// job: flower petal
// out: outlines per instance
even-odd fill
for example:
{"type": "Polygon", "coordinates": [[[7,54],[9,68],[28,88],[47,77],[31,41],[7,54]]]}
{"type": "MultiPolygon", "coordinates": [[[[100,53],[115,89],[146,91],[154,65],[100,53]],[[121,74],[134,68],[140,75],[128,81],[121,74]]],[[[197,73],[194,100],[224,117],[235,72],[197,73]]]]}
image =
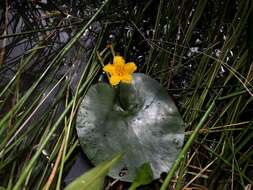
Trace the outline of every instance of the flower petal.
{"type": "Polygon", "coordinates": [[[108,74],[113,75],[115,73],[115,69],[113,65],[112,64],[108,64],[104,66],[103,69],[104,71],[110,73],[108,74]]]}
{"type": "Polygon", "coordinates": [[[125,70],[129,73],[127,74],[132,74],[137,68],[137,67],[134,62],[130,62],[125,65],[125,70]]]}
{"type": "Polygon", "coordinates": [[[132,81],[132,75],[128,74],[125,75],[121,77],[121,81],[125,83],[131,83],[132,81]]]}
{"type": "Polygon", "coordinates": [[[118,66],[124,66],[125,62],[124,58],[121,56],[114,56],[113,61],[113,65],[118,66]]]}
{"type": "Polygon", "coordinates": [[[110,77],[109,81],[111,85],[115,85],[119,84],[119,83],[121,79],[121,77],[117,76],[113,75],[115,76],[110,77]]]}

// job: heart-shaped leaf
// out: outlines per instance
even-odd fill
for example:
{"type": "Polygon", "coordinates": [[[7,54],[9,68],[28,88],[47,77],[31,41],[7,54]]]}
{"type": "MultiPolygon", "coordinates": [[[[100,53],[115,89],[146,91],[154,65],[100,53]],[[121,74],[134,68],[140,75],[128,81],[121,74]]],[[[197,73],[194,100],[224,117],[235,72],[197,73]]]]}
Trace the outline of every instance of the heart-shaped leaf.
{"type": "Polygon", "coordinates": [[[165,90],[158,82],[143,74],[138,73],[133,75],[133,79],[132,84],[121,84],[115,88],[107,84],[101,83],[95,85],[90,88],[80,106],[77,118],[77,131],[83,150],[91,161],[96,165],[109,158],[116,153],[122,151],[126,153],[123,159],[117,164],[113,168],[108,174],[113,177],[118,178],[124,181],[133,181],[136,175],[137,168],[145,162],[149,162],[154,174],[154,178],[159,178],[161,173],[168,171],[180,151],[184,138],[184,129],[182,119],[174,103],[165,90]]]}

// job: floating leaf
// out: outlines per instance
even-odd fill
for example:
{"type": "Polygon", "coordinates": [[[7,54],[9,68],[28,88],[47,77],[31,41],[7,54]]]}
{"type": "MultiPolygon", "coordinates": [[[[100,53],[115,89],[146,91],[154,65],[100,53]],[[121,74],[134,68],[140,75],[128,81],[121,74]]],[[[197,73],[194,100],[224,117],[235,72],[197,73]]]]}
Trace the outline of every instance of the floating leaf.
{"type": "Polygon", "coordinates": [[[64,189],[66,190],[100,190],[103,188],[104,180],[105,176],[106,176],[110,168],[121,159],[122,155],[123,154],[120,154],[116,156],[111,160],[101,163],[97,166],[89,171],[85,173],[70,184],[64,189]]]}
{"type": "Polygon", "coordinates": [[[142,185],[146,185],[152,182],[153,180],[153,173],[149,163],[144,163],[144,165],[143,163],[139,169],[138,167],[136,174],[137,172],[136,177],[133,182],[129,189],[130,190],[134,190],[138,187],[142,185]]]}
{"type": "Polygon", "coordinates": [[[126,153],[124,157],[108,174],[115,178],[119,178],[124,181],[133,181],[136,175],[137,168],[145,162],[149,162],[154,174],[154,178],[159,178],[161,173],[169,170],[180,150],[183,143],[184,135],[183,121],[174,103],[165,90],[158,82],[143,74],[138,73],[133,75],[133,80],[132,84],[120,84],[116,89],[107,84],[101,83],[95,85],[90,88],[80,106],[77,118],[77,131],[83,150],[91,161],[96,165],[109,158],[116,153],[122,151],[126,153]]]}

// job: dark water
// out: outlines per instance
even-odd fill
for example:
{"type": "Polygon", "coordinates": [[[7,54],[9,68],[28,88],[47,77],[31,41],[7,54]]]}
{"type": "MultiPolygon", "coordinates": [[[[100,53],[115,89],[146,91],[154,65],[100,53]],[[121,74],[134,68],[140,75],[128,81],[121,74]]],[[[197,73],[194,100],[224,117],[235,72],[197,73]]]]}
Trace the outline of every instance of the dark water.
{"type": "MultiPolygon", "coordinates": [[[[4,86],[10,81],[22,64],[21,59],[24,55],[28,55],[30,50],[41,40],[45,38],[50,32],[54,32],[52,39],[48,40],[47,47],[43,49],[37,57],[31,60],[21,77],[21,93],[26,92],[31,86],[48,64],[61,49],[95,13],[101,5],[103,1],[58,1],[56,2],[47,0],[37,1],[26,1],[16,0],[10,2],[8,16],[7,35],[15,34],[0,41],[1,48],[5,47],[5,62],[0,68],[0,87],[4,86]],[[54,26],[60,24],[66,26],[53,31],[54,26]],[[29,31],[29,34],[21,34],[21,33],[29,31]]],[[[83,35],[77,44],[68,52],[61,64],[56,70],[52,70],[58,80],[67,73],[67,77],[71,80],[71,91],[74,92],[83,70],[97,41],[99,33],[105,24],[107,24],[107,28],[104,35],[100,51],[108,44],[115,43],[115,50],[125,57],[127,61],[135,61],[141,73],[146,71],[151,46],[148,40],[153,38],[156,18],[159,5],[159,1],[152,1],[143,13],[147,1],[112,0],[110,8],[105,9],[105,10],[83,35]],[[81,49],[81,54],[76,53],[81,49]],[[140,18],[136,17],[141,14],[140,18]]],[[[220,50],[227,37],[226,34],[229,27],[227,23],[231,22],[234,13],[237,9],[237,3],[231,3],[230,10],[231,13],[224,15],[224,22],[216,26],[215,23],[216,15],[221,14],[222,10],[218,7],[223,6],[224,1],[220,1],[215,3],[209,3],[206,9],[202,20],[195,27],[188,45],[179,59],[183,59],[182,64],[178,69],[172,68],[174,75],[168,90],[171,95],[177,100],[183,90],[187,89],[198,64],[195,59],[207,50],[208,34],[207,30],[211,28],[206,26],[209,21],[213,27],[217,28],[216,33],[219,44],[209,53],[215,57],[219,57],[221,52],[220,50]]],[[[162,52],[162,49],[175,51],[176,45],[182,40],[185,31],[181,31],[174,27],[173,19],[162,15],[155,44],[154,52],[162,52]],[[167,39],[166,34],[171,30],[174,34],[172,39],[167,39]]],[[[51,83],[45,80],[38,87],[37,91],[45,90],[43,96],[46,97],[50,91],[50,94],[48,98],[34,116],[30,122],[37,120],[41,115],[48,108],[55,98],[60,89],[60,86],[54,89],[55,81],[51,83]]],[[[180,24],[189,26],[190,19],[196,10],[197,3],[187,1],[184,8],[180,7],[174,7],[180,15],[184,15],[185,20],[180,24]]],[[[81,156],[73,167],[76,167],[82,171],[88,168],[87,160],[81,156]]],[[[72,168],[66,178],[67,184],[82,172],[72,168]]],[[[5,28],[4,23],[5,18],[3,6],[0,7],[0,32],[3,33],[5,28]]],[[[235,57],[235,53],[240,47],[236,46],[234,50],[230,50],[224,61],[230,63],[235,57]]],[[[229,72],[221,66],[218,77],[219,80],[229,72]]],[[[163,77],[153,73],[149,74],[161,82],[164,82],[163,77]]],[[[170,8],[170,1],[165,1],[163,11],[170,8]]],[[[179,107],[183,106],[179,100],[177,103],[179,107]]],[[[191,88],[187,92],[191,96],[191,88]]],[[[252,114],[252,108],[247,114],[252,114]]],[[[155,65],[159,71],[159,65],[155,65]]],[[[200,86],[200,89],[205,87],[200,86]]]]}

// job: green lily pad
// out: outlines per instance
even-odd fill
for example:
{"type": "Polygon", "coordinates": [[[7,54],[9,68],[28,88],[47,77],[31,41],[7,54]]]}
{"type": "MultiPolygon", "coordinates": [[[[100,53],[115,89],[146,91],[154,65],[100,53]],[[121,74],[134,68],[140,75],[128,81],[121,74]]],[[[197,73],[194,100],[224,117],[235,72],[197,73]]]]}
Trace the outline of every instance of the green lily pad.
{"type": "Polygon", "coordinates": [[[76,128],[82,148],[92,163],[96,165],[105,160],[110,159],[112,155],[123,151],[125,154],[122,160],[116,165],[112,169],[109,173],[110,177],[118,178],[123,181],[133,181],[136,175],[136,171],[144,162],[149,162],[155,178],[159,178],[161,173],[169,170],[180,150],[184,140],[184,132],[183,121],[173,101],[169,96],[166,91],[158,82],[143,74],[137,73],[133,75],[133,80],[132,84],[121,84],[116,88],[104,83],[99,83],[92,86],[87,93],[82,102],[77,117],[77,121],[76,128]]]}

